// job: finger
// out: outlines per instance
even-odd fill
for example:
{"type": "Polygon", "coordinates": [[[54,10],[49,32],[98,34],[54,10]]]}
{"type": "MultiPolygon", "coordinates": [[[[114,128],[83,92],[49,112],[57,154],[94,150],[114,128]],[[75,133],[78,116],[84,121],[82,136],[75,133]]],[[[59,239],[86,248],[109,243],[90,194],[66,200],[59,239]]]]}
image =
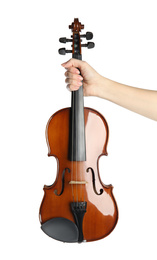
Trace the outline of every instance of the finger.
{"type": "Polygon", "coordinates": [[[73,67],[72,67],[65,69],[69,72],[73,73],[74,74],[78,74],[76,75],[80,74],[80,72],[77,68],[73,67]]]}
{"type": "Polygon", "coordinates": [[[79,88],[79,86],[71,85],[73,84],[69,84],[66,86],[69,91],[77,91],[79,88]]]}
{"type": "Polygon", "coordinates": [[[77,74],[71,73],[70,71],[66,71],[65,74],[66,78],[70,78],[78,81],[82,81],[83,79],[83,77],[77,74]]]}
{"type": "Polygon", "coordinates": [[[78,88],[79,87],[83,84],[82,83],[81,81],[74,80],[76,79],[66,78],[65,82],[78,88]]]}
{"type": "Polygon", "coordinates": [[[76,59],[73,58],[68,61],[62,64],[63,67],[68,68],[72,67],[72,66],[76,68],[81,68],[83,63],[83,61],[76,59]]]}

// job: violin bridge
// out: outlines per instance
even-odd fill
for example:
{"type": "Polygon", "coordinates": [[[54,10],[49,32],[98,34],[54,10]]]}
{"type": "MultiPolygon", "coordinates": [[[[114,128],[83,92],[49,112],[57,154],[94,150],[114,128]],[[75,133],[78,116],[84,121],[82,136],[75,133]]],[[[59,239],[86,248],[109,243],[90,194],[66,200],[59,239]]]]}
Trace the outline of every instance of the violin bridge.
{"type": "Polygon", "coordinates": [[[89,182],[83,181],[70,181],[69,184],[77,184],[78,185],[83,184],[87,184],[89,182]]]}

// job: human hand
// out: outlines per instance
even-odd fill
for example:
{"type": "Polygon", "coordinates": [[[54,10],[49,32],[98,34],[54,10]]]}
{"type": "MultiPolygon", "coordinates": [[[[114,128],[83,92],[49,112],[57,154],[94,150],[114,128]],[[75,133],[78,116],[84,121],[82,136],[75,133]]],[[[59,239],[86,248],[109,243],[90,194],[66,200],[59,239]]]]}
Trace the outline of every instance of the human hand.
{"type": "Polygon", "coordinates": [[[72,91],[75,91],[79,89],[83,82],[83,86],[84,96],[95,96],[97,95],[96,90],[97,92],[97,88],[100,83],[102,76],[97,73],[89,64],[83,61],[75,59],[73,59],[73,58],[61,65],[67,70],[65,73],[66,78],[65,82],[67,83],[67,88],[72,91]],[[81,71],[81,76],[80,74],[81,71]]]}

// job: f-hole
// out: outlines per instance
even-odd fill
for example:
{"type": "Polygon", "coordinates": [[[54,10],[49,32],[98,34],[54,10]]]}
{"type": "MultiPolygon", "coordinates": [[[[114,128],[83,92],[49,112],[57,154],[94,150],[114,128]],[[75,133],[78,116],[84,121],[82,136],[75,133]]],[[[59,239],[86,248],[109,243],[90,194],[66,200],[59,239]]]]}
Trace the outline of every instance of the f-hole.
{"type": "Polygon", "coordinates": [[[58,195],[58,191],[55,189],[54,191],[55,195],[60,196],[61,196],[64,190],[64,178],[66,170],[70,173],[70,169],[69,168],[65,168],[62,173],[62,186],[61,191],[58,195]]]}
{"type": "Polygon", "coordinates": [[[95,182],[95,175],[94,170],[90,167],[88,167],[86,171],[89,172],[90,169],[92,173],[92,179],[94,192],[98,195],[101,195],[103,193],[103,189],[100,189],[99,193],[98,191],[97,193],[95,182]]]}

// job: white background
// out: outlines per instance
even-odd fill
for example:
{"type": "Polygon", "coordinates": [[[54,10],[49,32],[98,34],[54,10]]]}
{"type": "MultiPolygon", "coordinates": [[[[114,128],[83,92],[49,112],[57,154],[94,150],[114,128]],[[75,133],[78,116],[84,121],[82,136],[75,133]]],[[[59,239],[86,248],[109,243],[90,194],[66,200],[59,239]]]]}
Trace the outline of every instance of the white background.
{"type": "MultiPolygon", "coordinates": [[[[156,183],[157,165],[156,161],[157,141],[157,122],[143,117],[102,99],[91,97],[85,99],[85,105],[94,108],[104,115],[108,122],[110,130],[110,135],[108,147],[108,157],[100,159],[100,171],[102,180],[106,184],[112,183],[114,187],[114,194],[119,207],[119,221],[114,231],[105,239],[95,242],[79,244],[64,244],[50,238],[41,231],[38,216],[39,208],[43,195],[43,184],[51,185],[56,175],[56,162],[54,158],[47,158],[47,147],[45,139],[45,126],[50,116],[56,111],[70,105],[70,93],[66,90],[64,80],[64,69],[60,64],[72,56],[59,56],[58,49],[65,46],[57,41],[62,36],[70,37],[71,33],[68,27],[76,16],[85,26],[84,32],[92,31],[94,35],[95,48],[91,50],[83,49],[83,59],[92,65],[98,72],[111,79],[125,84],[137,87],[157,90],[157,79],[156,75],[157,63],[157,39],[156,34],[157,28],[156,1],[135,0],[71,1],[42,1],[38,0],[16,1],[1,0],[0,5],[0,126],[0,200],[0,211],[1,259],[61,259],[100,258],[113,260],[118,259],[126,260],[139,259],[157,259],[156,239],[157,229],[157,194],[156,183]]],[[[67,43],[67,48],[71,46],[67,43]]]]}

